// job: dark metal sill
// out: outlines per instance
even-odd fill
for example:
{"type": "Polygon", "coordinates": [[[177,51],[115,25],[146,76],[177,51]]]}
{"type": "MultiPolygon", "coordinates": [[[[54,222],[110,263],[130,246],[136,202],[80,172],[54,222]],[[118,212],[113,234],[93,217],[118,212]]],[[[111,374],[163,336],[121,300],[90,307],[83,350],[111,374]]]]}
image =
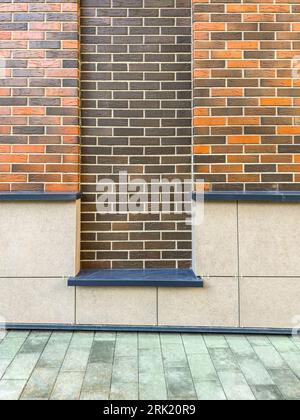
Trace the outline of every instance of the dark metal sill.
{"type": "Polygon", "coordinates": [[[287,203],[288,202],[300,202],[300,191],[236,191],[214,191],[210,192],[201,193],[193,192],[193,201],[200,201],[204,199],[204,201],[254,201],[287,203]]]}
{"type": "Polygon", "coordinates": [[[95,287],[135,287],[133,286],[152,287],[203,287],[203,280],[195,275],[193,271],[188,269],[157,269],[135,270],[103,270],[83,270],[75,277],[69,278],[68,282],[68,286],[95,287]]]}
{"type": "Polygon", "coordinates": [[[23,191],[21,192],[0,192],[0,201],[34,201],[38,202],[53,201],[75,201],[81,198],[81,193],[79,192],[70,193],[60,192],[55,193],[49,192],[39,192],[23,191]]]}

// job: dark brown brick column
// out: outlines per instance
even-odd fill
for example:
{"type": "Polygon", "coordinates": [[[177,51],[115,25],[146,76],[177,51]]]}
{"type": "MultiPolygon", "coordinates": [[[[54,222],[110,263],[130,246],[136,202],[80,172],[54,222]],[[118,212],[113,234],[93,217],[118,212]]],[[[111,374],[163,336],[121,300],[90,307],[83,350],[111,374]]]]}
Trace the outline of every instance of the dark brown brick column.
{"type": "Polygon", "coordinates": [[[185,224],[186,215],[163,214],[119,215],[96,215],[96,184],[102,178],[111,178],[117,181],[119,171],[127,171],[131,179],[138,177],[149,181],[153,178],[176,178],[189,179],[191,175],[191,0],[81,0],[82,90],[82,186],[83,196],[82,219],[82,263],[84,268],[122,268],[191,267],[191,228],[185,224]]]}

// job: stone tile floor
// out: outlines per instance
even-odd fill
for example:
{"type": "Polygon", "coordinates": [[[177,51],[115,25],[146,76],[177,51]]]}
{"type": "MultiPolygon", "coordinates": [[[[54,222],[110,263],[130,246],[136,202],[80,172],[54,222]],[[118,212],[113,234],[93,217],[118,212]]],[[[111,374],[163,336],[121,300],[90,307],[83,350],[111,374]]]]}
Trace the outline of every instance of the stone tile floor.
{"type": "Polygon", "coordinates": [[[279,336],[251,336],[179,334],[113,333],[26,332],[10,331],[0,342],[0,400],[32,399],[59,400],[79,399],[144,400],[154,399],[245,400],[300,400],[300,338],[279,336]]]}

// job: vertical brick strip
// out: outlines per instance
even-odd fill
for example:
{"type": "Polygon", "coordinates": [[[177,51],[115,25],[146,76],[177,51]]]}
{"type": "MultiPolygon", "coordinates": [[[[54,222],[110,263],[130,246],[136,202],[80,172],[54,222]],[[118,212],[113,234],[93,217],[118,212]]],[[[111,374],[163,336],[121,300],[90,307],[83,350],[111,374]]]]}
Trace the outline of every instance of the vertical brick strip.
{"type": "Polygon", "coordinates": [[[82,186],[83,194],[82,217],[82,265],[86,268],[124,268],[191,267],[191,228],[185,224],[186,215],[151,214],[109,215],[96,215],[96,185],[100,178],[110,178],[117,181],[119,171],[127,171],[132,178],[153,179],[191,178],[191,0],[81,0],[81,27],[82,69],[81,76],[82,98],[82,186]]]}
{"type": "Polygon", "coordinates": [[[41,0],[37,1],[7,0],[0,4],[0,163],[0,191],[77,191],[79,187],[79,68],[78,62],[79,42],[78,36],[79,32],[79,6],[76,0],[41,0]]]}
{"type": "Polygon", "coordinates": [[[300,7],[295,0],[237,0],[233,1],[215,0],[193,0],[194,40],[194,156],[196,174],[206,180],[206,189],[217,190],[300,190],[300,100],[300,7]],[[299,70],[294,70],[298,62],[299,70]]]}

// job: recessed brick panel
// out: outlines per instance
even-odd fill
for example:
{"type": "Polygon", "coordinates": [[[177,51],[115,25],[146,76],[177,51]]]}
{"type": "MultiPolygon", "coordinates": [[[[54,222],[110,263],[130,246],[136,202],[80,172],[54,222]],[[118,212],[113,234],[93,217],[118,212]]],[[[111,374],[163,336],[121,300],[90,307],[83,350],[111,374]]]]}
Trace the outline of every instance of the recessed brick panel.
{"type": "Polygon", "coordinates": [[[185,224],[186,215],[163,214],[119,215],[96,215],[96,186],[101,178],[110,178],[117,181],[119,171],[127,171],[130,179],[139,178],[146,180],[168,178],[191,179],[191,0],[81,0],[81,60],[82,126],[82,189],[83,193],[82,216],[82,265],[86,268],[124,268],[191,267],[191,228],[185,224]]]}
{"type": "Polygon", "coordinates": [[[32,1],[6,0],[0,3],[0,191],[77,191],[79,187],[79,76],[78,54],[79,48],[78,24],[79,6],[76,0],[55,0],[51,1],[41,0],[32,1]]]}
{"type": "Polygon", "coordinates": [[[300,190],[299,168],[300,116],[300,13],[298,1],[290,0],[237,0],[233,1],[215,0],[193,0],[194,40],[194,155],[195,171],[197,176],[204,179],[208,190],[300,190]]]}

